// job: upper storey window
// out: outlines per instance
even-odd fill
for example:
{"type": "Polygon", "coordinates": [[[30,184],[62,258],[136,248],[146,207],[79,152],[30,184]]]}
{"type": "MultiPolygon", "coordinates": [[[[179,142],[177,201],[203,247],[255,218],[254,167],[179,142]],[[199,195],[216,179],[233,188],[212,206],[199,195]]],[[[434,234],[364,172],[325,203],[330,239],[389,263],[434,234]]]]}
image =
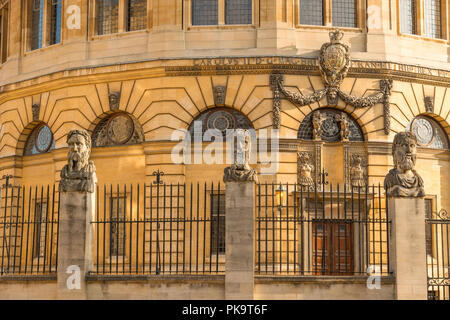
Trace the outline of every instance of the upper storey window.
{"type": "Polygon", "coordinates": [[[400,32],[404,34],[420,35],[431,38],[436,38],[438,39],[443,38],[442,17],[442,4],[443,0],[399,0],[399,18],[400,32]]]}
{"type": "Polygon", "coordinates": [[[147,28],[147,0],[97,0],[96,12],[97,34],[100,35],[111,34],[121,32],[143,30],[147,28]]]}
{"type": "Polygon", "coordinates": [[[221,25],[225,24],[230,25],[252,24],[252,17],[253,7],[252,0],[192,0],[192,25],[196,26],[203,25],[221,25]]]}
{"type": "Polygon", "coordinates": [[[6,61],[7,55],[8,32],[8,5],[3,6],[5,7],[0,8],[0,62],[3,63],[6,61]]]}
{"type": "Polygon", "coordinates": [[[61,42],[62,11],[62,0],[30,0],[29,17],[28,23],[29,27],[29,49],[34,50],[39,49],[47,45],[53,45],[61,42]]]}
{"type": "Polygon", "coordinates": [[[324,25],[328,26],[345,27],[355,28],[358,26],[357,19],[357,0],[327,0],[323,1],[311,0],[299,0],[299,8],[300,24],[305,25],[316,25],[320,26],[324,25]]]}

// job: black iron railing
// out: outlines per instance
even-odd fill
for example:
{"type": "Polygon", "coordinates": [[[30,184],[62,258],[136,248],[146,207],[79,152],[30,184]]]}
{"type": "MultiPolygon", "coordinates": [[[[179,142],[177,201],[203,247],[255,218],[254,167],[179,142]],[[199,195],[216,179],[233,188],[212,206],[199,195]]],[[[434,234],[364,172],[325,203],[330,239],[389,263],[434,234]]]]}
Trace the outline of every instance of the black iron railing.
{"type": "Polygon", "coordinates": [[[298,185],[259,184],[257,188],[256,245],[256,274],[296,275],[366,275],[370,274],[389,275],[389,231],[390,225],[385,198],[382,194],[380,186],[356,187],[325,185],[307,187],[298,185]]]}
{"type": "Polygon", "coordinates": [[[59,198],[59,194],[54,186],[39,187],[11,186],[7,184],[0,189],[0,255],[0,275],[19,275],[46,274],[55,273],[57,268],[58,242],[59,198]]]}
{"type": "Polygon", "coordinates": [[[450,300],[450,232],[449,234],[450,220],[446,210],[441,210],[438,212],[433,212],[426,220],[427,252],[427,264],[428,286],[428,300],[450,300]]]}
{"type": "Polygon", "coordinates": [[[223,273],[225,269],[224,260],[225,232],[224,209],[224,187],[219,184],[198,184],[147,184],[103,186],[97,188],[95,232],[94,274],[212,274],[223,273]]]}

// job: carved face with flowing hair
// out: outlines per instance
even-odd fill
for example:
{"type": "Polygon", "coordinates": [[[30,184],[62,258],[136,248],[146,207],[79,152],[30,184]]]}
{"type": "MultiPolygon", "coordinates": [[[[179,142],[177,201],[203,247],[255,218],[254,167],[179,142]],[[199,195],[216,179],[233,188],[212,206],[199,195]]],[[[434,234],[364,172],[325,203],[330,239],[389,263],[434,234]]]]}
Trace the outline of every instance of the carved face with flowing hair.
{"type": "Polygon", "coordinates": [[[69,171],[80,171],[85,168],[89,164],[89,160],[91,149],[91,140],[90,136],[86,131],[82,130],[73,130],[68,133],[67,139],[67,143],[69,147],[68,159],[68,163],[69,171]]]}
{"type": "Polygon", "coordinates": [[[416,161],[416,157],[417,137],[411,132],[407,131],[405,132],[401,132],[396,135],[393,142],[392,152],[395,168],[400,171],[406,171],[414,169],[416,161]]]}

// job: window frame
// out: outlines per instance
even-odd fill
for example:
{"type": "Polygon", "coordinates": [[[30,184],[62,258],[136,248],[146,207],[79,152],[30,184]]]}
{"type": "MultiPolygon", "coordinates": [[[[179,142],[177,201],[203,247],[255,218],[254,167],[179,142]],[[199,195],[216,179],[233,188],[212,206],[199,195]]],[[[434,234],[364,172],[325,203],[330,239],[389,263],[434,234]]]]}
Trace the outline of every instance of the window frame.
{"type": "Polygon", "coordinates": [[[1,34],[0,41],[0,64],[2,64],[6,62],[8,57],[8,53],[9,33],[9,25],[10,17],[9,2],[8,0],[0,9],[0,13],[1,19],[0,30],[1,34]]]}
{"type": "Polygon", "coordinates": [[[225,191],[208,191],[209,195],[210,203],[209,212],[210,216],[209,245],[210,257],[212,258],[216,256],[224,256],[226,252],[226,206],[223,207],[223,213],[220,209],[221,200],[223,199],[225,205],[225,191]],[[213,201],[217,200],[219,204],[219,207],[217,207],[218,212],[214,212],[213,208],[213,201]],[[214,238],[213,232],[214,230],[214,226],[218,227],[219,230],[215,230],[216,233],[214,238]],[[217,222],[213,224],[213,217],[216,217],[217,222]],[[221,235],[223,240],[223,248],[221,247],[221,235]],[[223,234],[221,234],[223,226],[223,234]],[[216,240],[216,243],[213,241],[216,240]]]}
{"type": "Polygon", "coordinates": [[[218,24],[212,25],[193,25],[193,16],[192,12],[193,0],[189,0],[184,3],[184,15],[183,20],[186,21],[186,26],[185,26],[187,30],[194,29],[217,29],[240,28],[248,28],[252,29],[256,27],[257,22],[259,19],[259,1],[255,0],[252,0],[252,22],[249,24],[226,24],[226,11],[225,6],[226,0],[218,0],[218,24]]]}
{"type": "Polygon", "coordinates": [[[366,7],[365,1],[361,0],[355,0],[356,4],[356,10],[355,8],[356,16],[356,27],[350,27],[334,26],[332,20],[332,0],[323,0],[323,25],[316,25],[300,24],[300,0],[295,1],[294,15],[295,13],[296,28],[319,29],[333,30],[337,28],[344,30],[353,31],[361,31],[365,29],[366,25],[365,17],[366,7]]]}
{"type": "Polygon", "coordinates": [[[99,34],[98,25],[98,0],[89,0],[91,5],[91,10],[89,23],[92,27],[88,29],[90,40],[100,38],[115,37],[134,33],[138,33],[147,32],[151,29],[152,25],[152,12],[151,14],[152,2],[154,0],[146,0],[146,24],[145,28],[137,30],[128,31],[128,6],[126,0],[118,0],[118,25],[117,32],[111,33],[99,34]]]}
{"type": "Polygon", "coordinates": [[[416,19],[415,23],[416,27],[416,33],[412,34],[405,33],[401,32],[400,25],[400,18],[401,14],[400,9],[400,0],[396,0],[397,22],[397,35],[407,38],[419,39],[423,39],[442,43],[446,43],[448,40],[448,36],[449,32],[448,27],[448,21],[449,17],[447,14],[448,9],[448,5],[445,0],[440,0],[441,10],[440,14],[441,22],[441,38],[428,37],[425,33],[425,0],[414,0],[416,10],[415,15],[416,19]]]}
{"type": "Polygon", "coordinates": [[[60,35],[60,41],[54,44],[50,44],[51,22],[51,14],[50,9],[52,0],[41,0],[44,2],[43,7],[42,30],[42,39],[39,47],[32,50],[32,38],[33,32],[32,28],[33,6],[34,0],[27,0],[27,4],[25,8],[25,16],[26,32],[25,34],[26,44],[24,47],[25,53],[27,53],[39,51],[49,47],[53,47],[55,46],[62,45],[64,40],[64,32],[65,14],[64,16],[65,8],[65,4],[66,4],[64,0],[60,0],[61,4],[61,12],[60,35]]]}

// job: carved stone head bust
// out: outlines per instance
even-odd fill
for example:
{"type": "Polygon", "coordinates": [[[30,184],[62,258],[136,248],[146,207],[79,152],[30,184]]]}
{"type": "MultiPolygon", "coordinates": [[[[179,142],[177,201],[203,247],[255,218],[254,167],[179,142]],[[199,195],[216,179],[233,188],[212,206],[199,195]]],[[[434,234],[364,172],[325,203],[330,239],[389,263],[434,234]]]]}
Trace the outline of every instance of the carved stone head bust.
{"type": "Polygon", "coordinates": [[[389,197],[423,197],[425,194],[422,179],[414,169],[416,161],[417,143],[417,138],[411,131],[397,133],[394,139],[392,149],[394,168],[390,170],[385,179],[384,185],[386,192],[389,197]]]}
{"type": "Polygon", "coordinates": [[[67,143],[69,147],[68,158],[68,164],[63,167],[61,174],[60,191],[84,191],[93,192],[96,180],[95,169],[93,162],[89,160],[91,149],[91,138],[88,132],[81,130],[71,130],[67,137],[67,143]]]}

